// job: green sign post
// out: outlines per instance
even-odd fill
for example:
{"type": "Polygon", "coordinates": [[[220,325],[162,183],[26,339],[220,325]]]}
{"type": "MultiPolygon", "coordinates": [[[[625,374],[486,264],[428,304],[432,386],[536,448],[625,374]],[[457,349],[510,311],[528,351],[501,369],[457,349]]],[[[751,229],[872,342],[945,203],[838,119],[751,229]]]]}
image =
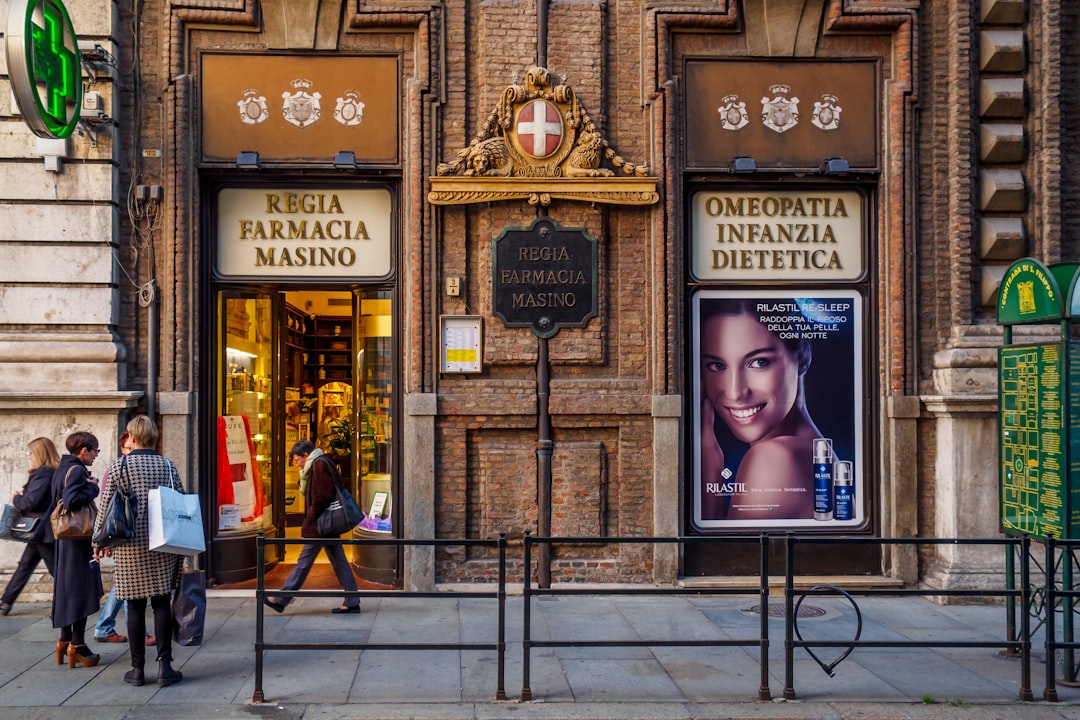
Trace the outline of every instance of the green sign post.
{"type": "Polygon", "coordinates": [[[1026,533],[1035,538],[1050,536],[1066,539],[1080,538],[1080,411],[1075,407],[1080,398],[1080,340],[1070,338],[1070,325],[1080,319],[1080,289],[1077,282],[1079,265],[1071,262],[1049,266],[1028,257],[1013,264],[1005,274],[999,293],[996,318],[1004,327],[1004,343],[999,352],[999,409],[1000,431],[999,465],[1001,530],[1008,534],[1026,533]],[[1013,325],[1058,323],[1060,330],[1059,341],[1033,344],[1013,344],[1013,325]]]}
{"type": "Polygon", "coordinates": [[[59,0],[9,0],[5,39],[5,51],[12,90],[27,126],[38,136],[45,138],[65,138],[71,135],[79,121],[82,98],[82,74],[78,41],[66,8],[59,0]]]}

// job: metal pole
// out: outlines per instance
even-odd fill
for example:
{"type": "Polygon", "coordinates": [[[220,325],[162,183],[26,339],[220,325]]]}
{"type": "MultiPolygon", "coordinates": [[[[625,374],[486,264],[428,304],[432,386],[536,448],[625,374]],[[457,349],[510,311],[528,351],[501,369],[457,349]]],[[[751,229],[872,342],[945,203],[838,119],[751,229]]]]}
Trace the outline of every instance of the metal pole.
{"type": "Polygon", "coordinates": [[[769,595],[769,565],[768,561],[769,537],[767,532],[761,532],[759,548],[760,556],[760,576],[759,580],[760,594],[760,633],[759,637],[760,647],[759,653],[760,677],[759,694],[757,698],[761,701],[771,701],[771,693],[769,685],[769,665],[768,661],[769,645],[769,615],[768,611],[769,595]]]}
{"type": "Polygon", "coordinates": [[[1054,538],[1048,534],[1045,542],[1046,552],[1045,557],[1046,579],[1046,647],[1044,700],[1054,702],[1058,701],[1058,696],[1055,683],[1056,675],[1056,648],[1054,644],[1056,639],[1055,615],[1056,595],[1055,562],[1054,564],[1055,549],[1054,538]]]}
{"type": "Polygon", "coordinates": [[[500,532],[498,542],[499,565],[498,584],[498,624],[497,683],[496,700],[506,700],[505,685],[504,681],[505,675],[505,658],[506,644],[505,640],[506,572],[506,532],[500,532]]]}
{"type": "Polygon", "coordinates": [[[153,419],[156,414],[156,399],[159,364],[159,294],[155,280],[150,280],[147,284],[149,299],[146,304],[147,310],[147,385],[146,394],[147,416],[153,419]]]}
{"type": "Polygon", "coordinates": [[[1021,701],[1033,701],[1033,693],[1031,689],[1030,658],[1031,641],[1029,616],[1026,610],[1030,597],[1030,554],[1031,550],[1030,537],[1026,534],[1022,537],[1021,546],[1021,577],[1022,589],[1021,596],[1022,600],[1021,604],[1025,609],[1022,616],[1021,625],[1021,685],[1019,697],[1021,701]]]}
{"type": "MultiPolygon", "coordinates": [[[[1006,544],[1005,578],[1006,590],[1011,591],[1016,590],[1015,575],[1015,559],[1014,555],[1015,549],[1012,544],[1006,544]]],[[[1012,641],[1016,639],[1016,598],[1010,593],[1006,599],[1007,640],[1012,641]]],[[[1007,656],[1017,655],[1018,646],[1010,646],[1006,651],[1007,656]]],[[[1028,610],[1027,606],[1022,608],[1025,615],[1028,610]]]]}
{"type": "Polygon", "coordinates": [[[537,64],[541,67],[546,67],[547,63],[548,5],[547,0],[537,0],[537,64]]]}
{"type": "Polygon", "coordinates": [[[532,697],[530,682],[530,657],[531,643],[530,639],[531,609],[531,536],[527,530],[523,539],[523,630],[522,649],[523,653],[522,662],[522,686],[521,701],[530,701],[532,697]]]}
{"type": "MultiPolygon", "coordinates": [[[[794,652],[794,635],[793,631],[794,623],[794,544],[792,535],[788,533],[785,537],[786,556],[785,561],[785,678],[784,700],[796,700],[796,695],[793,684],[794,668],[793,656],[794,652]]],[[[766,613],[767,608],[761,610],[766,613]]]]}
{"type": "MultiPolygon", "coordinates": [[[[551,494],[552,486],[551,465],[553,445],[551,438],[550,418],[549,414],[550,378],[547,338],[539,338],[537,372],[538,432],[537,460],[538,464],[538,537],[547,538],[551,533],[551,494]]],[[[539,588],[550,589],[551,579],[550,563],[551,551],[550,542],[544,541],[538,548],[537,580],[539,588]]]]}

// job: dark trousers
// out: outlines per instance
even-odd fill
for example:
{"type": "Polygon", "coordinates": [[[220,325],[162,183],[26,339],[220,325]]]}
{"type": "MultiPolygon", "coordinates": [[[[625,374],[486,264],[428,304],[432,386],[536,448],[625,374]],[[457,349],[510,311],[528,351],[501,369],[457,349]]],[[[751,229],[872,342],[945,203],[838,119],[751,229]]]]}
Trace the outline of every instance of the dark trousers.
{"type": "Polygon", "coordinates": [[[26,543],[24,550],[8,584],[0,598],[0,600],[12,606],[39,564],[43,559],[50,575],[54,575],[55,560],[55,546],[51,543],[26,543]]]}
{"type": "MultiPolygon", "coordinates": [[[[343,590],[353,592],[357,590],[356,580],[343,549],[342,545],[328,545],[324,547],[308,544],[303,547],[297,559],[296,565],[290,573],[281,589],[286,590],[299,590],[302,586],[308,575],[320,550],[325,550],[330,563],[343,590]]],[[[357,607],[360,603],[358,598],[354,596],[345,599],[344,604],[350,607],[357,607]]],[[[293,598],[278,598],[277,601],[284,605],[288,604],[293,598]]]]}
{"type": "MultiPolygon", "coordinates": [[[[150,603],[153,610],[157,657],[158,661],[172,661],[172,649],[173,621],[171,605],[172,594],[166,594],[150,597],[150,603]]],[[[146,624],[145,612],[147,601],[146,597],[137,599],[128,599],[127,620],[128,641],[132,667],[143,670],[145,662],[145,646],[146,624]]]]}

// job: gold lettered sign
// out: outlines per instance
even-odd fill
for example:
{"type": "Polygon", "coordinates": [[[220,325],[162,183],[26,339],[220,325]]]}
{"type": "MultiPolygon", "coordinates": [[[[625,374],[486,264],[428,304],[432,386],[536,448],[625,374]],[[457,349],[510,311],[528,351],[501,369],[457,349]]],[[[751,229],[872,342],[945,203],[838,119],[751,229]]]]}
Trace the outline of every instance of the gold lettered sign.
{"type": "Polygon", "coordinates": [[[804,170],[816,172],[825,158],[844,157],[853,171],[879,170],[880,121],[879,63],[870,61],[799,61],[691,60],[686,62],[686,167],[694,169],[727,170],[734,156],[753,157],[757,170],[804,170]]]}
{"type": "Polygon", "coordinates": [[[849,281],[861,279],[865,271],[864,200],[861,192],[818,189],[795,191],[706,190],[695,193],[692,200],[692,243],[691,274],[699,281],[719,280],[725,282],[758,281],[849,281]]]}
{"type": "Polygon", "coordinates": [[[219,277],[242,278],[383,278],[392,270],[392,196],[386,188],[223,188],[217,195],[217,247],[216,270],[219,277]]]}
{"type": "Polygon", "coordinates": [[[240,150],[258,151],[260,161],[321,162],[330,165],[338,151],[353,151],[357,163],[394,164],[399,163],[399,60],[393,56],[292,56],[207,53],[201,57],[201,83],[202,160],[210,162],[235,162],[240,150]]]}

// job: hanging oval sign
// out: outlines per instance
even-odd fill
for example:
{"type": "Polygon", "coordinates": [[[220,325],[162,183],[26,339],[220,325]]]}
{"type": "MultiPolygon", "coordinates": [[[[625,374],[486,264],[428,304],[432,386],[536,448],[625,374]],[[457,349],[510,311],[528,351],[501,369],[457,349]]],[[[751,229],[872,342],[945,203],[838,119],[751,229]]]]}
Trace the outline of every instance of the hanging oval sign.
{"type": "Polygon", "coordinates": [[[12,90],[27,126],[38,136],[45,138],[65,138],[71,135],[79,120],[82,96],[82,82],[80,56],[77,37],[66,8],[59,0],[9,0],[5,39],[6,57],[12,90]]]}

